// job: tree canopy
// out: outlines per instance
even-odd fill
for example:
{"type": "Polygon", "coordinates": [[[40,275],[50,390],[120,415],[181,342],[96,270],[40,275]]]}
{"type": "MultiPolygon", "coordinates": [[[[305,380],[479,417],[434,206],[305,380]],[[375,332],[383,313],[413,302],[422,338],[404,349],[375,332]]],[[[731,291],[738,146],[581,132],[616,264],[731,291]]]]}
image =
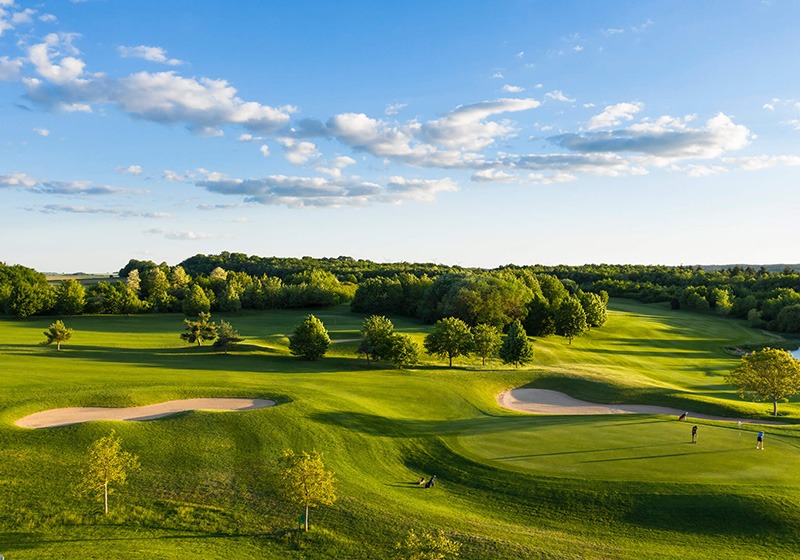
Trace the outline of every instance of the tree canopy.
{"type": "Polygon", "coordinates": [[[87,462],[83,477],[78,487],[79,493],[91,493],[102,491],[102,498],[104,506],[104,514],[108,515],[108,497],[113,491],[113,485],[124,485],[127,481],[128,474],[140,469],[138,457],[121,449],[121,441],[113,429],[110,434],[92,443],[88,450],[87,462]]]}
{"type": "Polygon", "coordinates": [[[57,320],[49,326],[48,330],[44,331],[46,339],[42,344],[49,345],[55,343],[57,346],[57,350],[61,350],[61,343],[70,339],[74,331],[73,329],[67,328],[61,320],[57,320]]]}
{"type": "Polygon", "coordinates": [[[777,417],[778,409],[777,404],[779,400],[784,400],[800,392],[800,361],[796,360],[790,353],[784,350],[766,347],[762,350],[749,353],[742,357],[739,366],[728,375],[728,381],[736,387],[741,397],[751,400],[771,400],[773,404],[773,415],[777,417]]]}
{"type": "Polygon", "coordinates": [[[472,332],[474,344],[474,350],[482,359],[482,365],[485,365],[486,358],[494,356],[496,354],[502,343],[500,332],[493,325],[479,324],[472,328],[472,332]]]}
{"type": "Polygon", "coordinates": [[[198,314],[198,318],[195,322],[188,319],[184,319],[184,324],[188,332],[180,334],[180,338],[191,344],[195,343],[200,347],[203,340],[214,340],[217,335],[217,328],[216,324],[210,321],[211,317],[211,313],[204,313],[202,312],[198,314]]]}
{"type": "Polygon", "coordinates": [[[308,315],[295,329],[293,334],[290,338],[289,347],[291,354],[306,360],[318,360],[324,356],[331,342],[328,334],[321,320],[313,315],[308,315]]]}
{"type": "Polygon", "coordinates": [[[305,508],[305,514],[304,519],[305,531],[309,531],[309,508],[319,505],[331,505],[336,501],[334,473],[326,468],[321,456],[317,451],[296,453],[288,449],[283,452],[280,463],[279,481],[284,495],[288,500],[305,508]]]}
{"type": "Polygon", "coordinates": [[[522,325],[518,320],[511,324],[499,350],[499,355],[503,362],[508,364],[512,364],[516,367],[523,365],[532,361],[534,353],[532,345],[522,325]]]}
{"type": "Polygon", "coordinates": [[[424,347],[429,354],[448,358],[450,368],[453,363],[453,358],[461,356],[468,356],[473,349],[474,341],[469,327],[463,320],[453,317],[446,317],[436,322],[431,331],[424,339],[424,347]]]}

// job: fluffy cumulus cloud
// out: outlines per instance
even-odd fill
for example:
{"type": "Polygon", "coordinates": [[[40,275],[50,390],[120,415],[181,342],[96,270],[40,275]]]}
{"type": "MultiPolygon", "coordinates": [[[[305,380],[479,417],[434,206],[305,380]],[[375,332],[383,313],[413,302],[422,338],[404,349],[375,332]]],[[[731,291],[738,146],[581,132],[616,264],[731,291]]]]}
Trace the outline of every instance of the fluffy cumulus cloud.
{"type": "Polygon", "coordinates": [[[159,47],[147,46],[141,45],[136,47],[122,46],[118,47],[119,54],[124,58],[137,58],[168,65],[175,66],[183,64],[182,60],[167,57],[166,52],[163,48],[159,47]]]}
{"type": "Polygon", "coordinates": [[[128,166],[117,167],[117,173],[128,174],[138,176],[144,171],[141,165],[130,165],[128,166]]]}
{"type": "Polygon", "coordinates": [[[634,119],[633,115],[640,112],[643,108],[643,104],[637,102],[629,103],[619,103],[614,105],[606,106],[603,112],[591,118],[588,124],[588,130],[620,125],[623,121],[630,121],[634,119]]]}
{"type": "Polygon", "coordinates": [[[667,116],[654,120],[646,120],[623,129],[596,132],[564,134],[551,138],[554,143],[575,152],[584,153],[637,153],[666,160],[694,158],[706,159],[720,156],[726,152],[743,148],[751,142],[752,134],[747,127],[735,124],[727,115],[721,113],[707,120],[704,127],[690,127],[691,117],[678,118],[667,116]]]}
{"type": "Polygon", "coordinates": [[[525,91],[525,88],[518,86],[506,84],[502,88],[503,92],[514,93],[519,93],[525,91]]]}
{"type": "Polygon", "coordinates": [[[21,76],[21,71],[24,61],[21,59],[11,59],[7,56],[2,56],[0,59],[0,81],[17,81],[21,76]]]}
{"type": "Polygon", "coordinates": [[[318,158],[320,154],[317,147],[314,143],[306,141],[300,141],[290,138],[284,137],[280,137],[276,140],[283,147],[285,152],[284,157],[290,162],[296,165],[302,165],[318,158]]]}
{"type": "Polygon", "coordinates": [[[501,139],[512,136],[516,131],[515,124],[506,119],[498,121],[492,118],[498,115],[529,110],[539,106],[540,102],[533,99],[499,99],[458,107],[439,118],[424,122],[414,121],[398,124],[372,118],[362,113],[345,113],[336,115],[326,123],[306,122],[303,126],[303,132],[310,135],[324,135],[331,136],[358,151],[363,151],[377,157],[392,158],[417,166],[444,167],[464,167],[480,158],[479,152],[501,139]]]}
{"type": "Polygon", "coordinates": [[[246,179],[224,177],[217,175],[196,181],[196,185],[215,193],[243,197],[245,201],[269,205],[283,205],[291,207],[321,207],[364,206],[374,203],[400,203],[408,201],[432,201],[440,192],[451,192],[457,190],[456,184],[449,178],[428,180],[418,179],[411,179],[395,176],[382,184],[351,178],[302,177],[298,176],[274,175],[260,178],[246,179]]]}
{"type": "MultiPolygon", "coordinates": [[[[102,74],[88,74],[77,50],[73,45],[76,36],[67,34],[49,34],[42,43],[38,43],[28,48],[28,58],[39,77],[24,78],[28,98],[45,107],[71,111],[91,111],[92,106],[98,104],[110,104],[135,117],[164,124],[183,123],[193,132],[204,135],[219,135],[224,125],[238,125],[253,133],[271,133],[287,124],[295,107],[287,106],[277,108],[251,101],[244,100],[237,96],[237,90],[224,80],[181,76],[172,71],[152,73],[139,72],[116,80],[102,74]]],[[[6,60],[3,67],[7,67],[12,63],[6,60]]]]}

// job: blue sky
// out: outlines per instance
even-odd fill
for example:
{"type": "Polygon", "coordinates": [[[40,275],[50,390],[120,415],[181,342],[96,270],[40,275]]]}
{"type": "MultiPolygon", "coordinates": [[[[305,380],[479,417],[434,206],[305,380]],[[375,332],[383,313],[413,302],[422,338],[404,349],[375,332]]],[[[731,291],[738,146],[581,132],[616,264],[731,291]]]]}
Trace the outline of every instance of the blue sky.
{"type": "Polygon", "coordinates": [[[797,27],[800,3],[788,0],[680,2],[633,1],[359,2],[46,1],[32,3],[0,0],[0,260],[46,271],[114,272],[132,258],[175,264],[196,253],[240,252],[265,256],[350,256],[381,261],[399,260],[492,267],[504,264],[700,264],[797,262],[796,237],[800,195],[800,63],[797,27]]]}

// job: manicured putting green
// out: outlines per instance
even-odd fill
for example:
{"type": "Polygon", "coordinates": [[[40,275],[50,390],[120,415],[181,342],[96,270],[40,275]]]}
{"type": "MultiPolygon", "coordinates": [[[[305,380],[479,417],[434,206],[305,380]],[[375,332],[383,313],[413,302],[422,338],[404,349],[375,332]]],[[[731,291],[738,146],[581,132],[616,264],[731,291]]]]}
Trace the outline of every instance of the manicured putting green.
{"type": "Polygon", "coordinates": [[[756,428],[686,422],[651,416],[623,417],[583,417],[503,419],[508,425],[489,427],[454,438],[453,446],[468,457],[507,470],[521,471],[545,476],[690,483],[697,482],[737,485],[759,484],[800,486],[796,473],[800,471],[800,438],[766,433],[764,451],[755,451],[756,428]],[[699,428],[697,444],[691,444],[691,427],[696,424],[699,428]]]}

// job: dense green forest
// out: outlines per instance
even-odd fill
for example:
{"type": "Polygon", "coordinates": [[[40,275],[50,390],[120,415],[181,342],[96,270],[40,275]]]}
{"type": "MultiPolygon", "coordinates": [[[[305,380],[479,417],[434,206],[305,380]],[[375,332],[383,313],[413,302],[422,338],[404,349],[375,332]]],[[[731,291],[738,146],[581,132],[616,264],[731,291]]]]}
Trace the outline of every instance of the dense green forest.
{"type": "Polygon", "coordinates": [[[791,265],[779,270],[750,266],[712,267],[621,265],[545,266],[506,266],[493,269],[470,269],[430,263],[379,263],[342,256],[324,259],[264,257],[224,252],[218,255],[195,255],[174,266],[130,259],[115,279],[84,284],[70,278],[51,285],[42,273],[23,266],[0,264],[0,312],[13,316],[183,312],[189,315],[210,311],[234,312],[243,309],[310,308],[331,306],[350,301],[355,312],[404,315],[432,322],[444,317],[455,316],[472,325],[483,323],[503,327],[519,319],[530,335],[543,335],[558,331],[565,318],[557,315],[564,302],[579,302],[586,315],[588,326],[603,324],[607,297],[624,297],[648,303],[664,302],[676,309],[746,318],[754,326],[787,333],[800,333],[800,276],[791,265]]]}

